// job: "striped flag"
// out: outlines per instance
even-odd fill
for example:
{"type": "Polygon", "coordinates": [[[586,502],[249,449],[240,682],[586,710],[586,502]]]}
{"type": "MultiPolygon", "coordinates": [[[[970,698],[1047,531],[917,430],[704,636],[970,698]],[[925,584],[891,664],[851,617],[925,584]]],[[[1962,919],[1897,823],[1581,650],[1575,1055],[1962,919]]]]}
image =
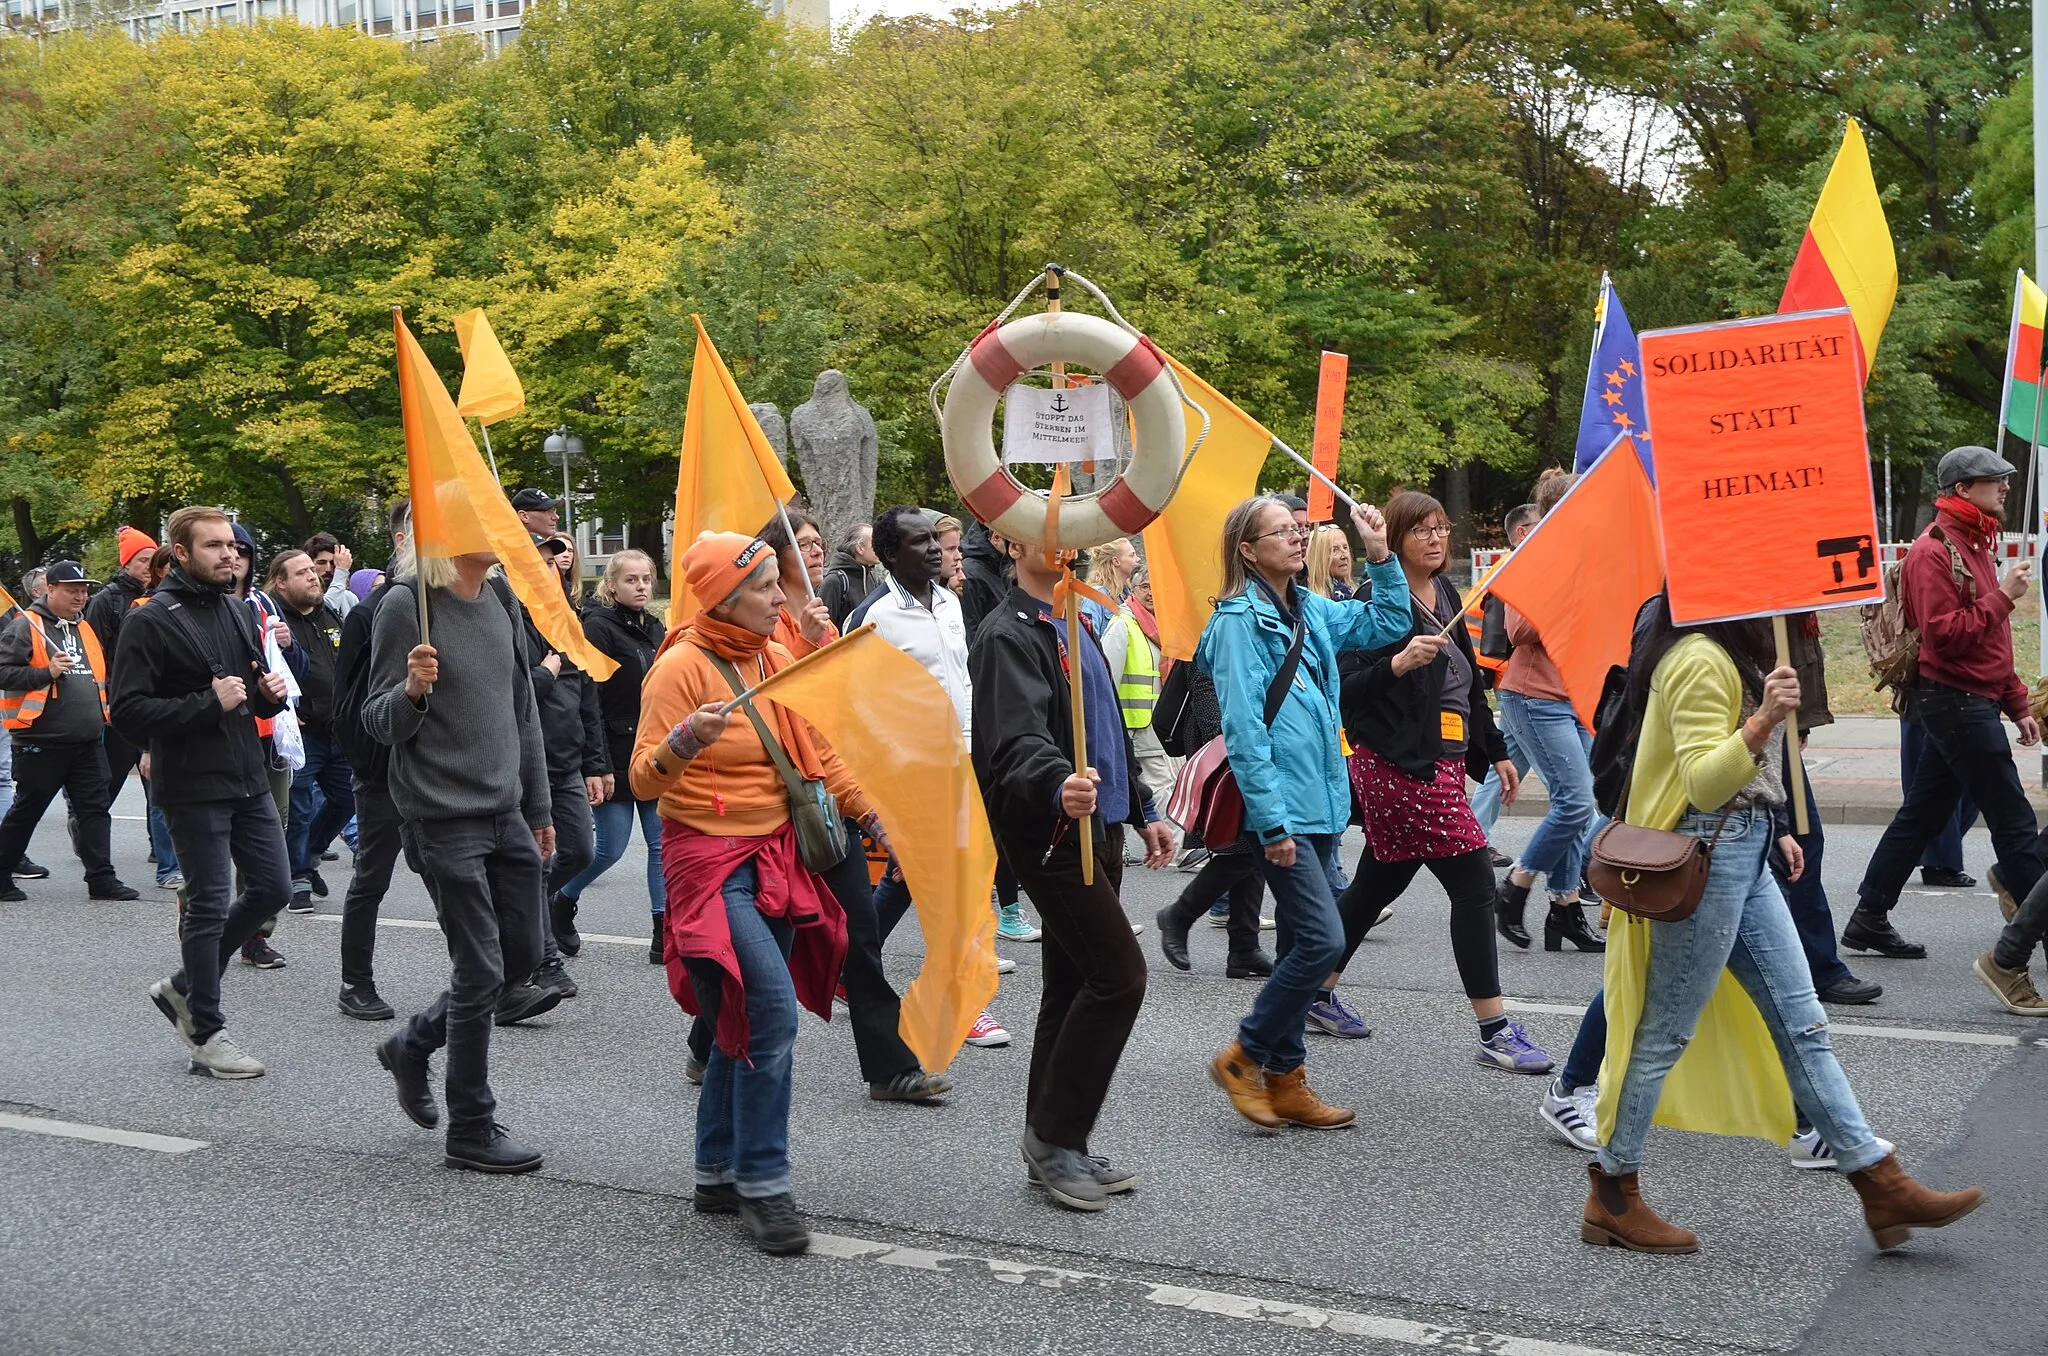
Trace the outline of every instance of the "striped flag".
{"type": "Polygon", "coordinates": [[[2017,271],[2007,350],[2008,356],[2002,395],[2000,428],[2031,444],[2038,439],[2037,415],[2043,371],[2043,342],[2044,322],[2048,322],[2048,295],[2021,271],[2017,271]]]}
{"type": "Polygon", "coordinates": [[[1855,320],[1865,383],[1897,294],[1898,276],[1895,252],[1877,190],[1866,143],[1858,123],[1850,120],[1789,276],[1778,313],[1849,307],[1855,320]]]}

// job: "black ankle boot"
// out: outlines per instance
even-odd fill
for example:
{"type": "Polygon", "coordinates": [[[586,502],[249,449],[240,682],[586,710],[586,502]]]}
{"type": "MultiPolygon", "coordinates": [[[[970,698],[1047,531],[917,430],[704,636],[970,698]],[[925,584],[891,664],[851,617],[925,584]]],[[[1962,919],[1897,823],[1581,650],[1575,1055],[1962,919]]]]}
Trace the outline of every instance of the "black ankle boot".
{"type": "Polygon", "coordinates": [[[1908,941],[1889,923],[1888,910],[1876,910],[1866,902],[1859,904],[1841,933],[1841,944],[1856,950],[1877,953],[1891,958],[1908,959],[1921,959],[1927,956],[1925,945],[1908,941]]]}
{"type": "Polygon", "coordinates": [[[1502,880],[1496,899],[1497,929],[1501,935],[1519,948],[1529,948],[1532,940],[1524,924],[1524,912],[1532,886],[1514,884],[1511,873],[1502,880]]]}
{"type": "Polygon", "coordinates": [[[1563,942],[1568,939],[1582,952],[1604,953],[1604,941],[1592,932],[1584,914],[1582,900],[1567,903],[1553,902],[1548,911],[1544,925],[1544,950],[1553,952],[1561,950],[1563,942]]]}
{"type": "Polygon", "coordinates": [[[1260,978],[1270,976],[1273,969],[1272,959],[1259,947],[1246,952],[1232,951],[1227,955],[1226,976],[1230,978],[1260,978]]]}

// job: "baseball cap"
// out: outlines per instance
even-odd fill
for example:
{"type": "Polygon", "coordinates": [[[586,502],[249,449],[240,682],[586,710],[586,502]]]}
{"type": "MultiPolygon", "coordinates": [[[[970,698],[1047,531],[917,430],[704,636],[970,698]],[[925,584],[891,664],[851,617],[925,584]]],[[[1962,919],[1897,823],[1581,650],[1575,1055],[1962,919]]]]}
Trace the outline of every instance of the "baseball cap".
{"type": "Polygon", "coordinates": [[[551,557],[562,553],[570,549],[567,543],[554,537],[531,534],[536,547],[542,555],[551,557]]]}
{"type": "Polygon", "coordinates": [[[1981,446],[1968,445],[1955,448],[1944,455],[1937,466],[1937,487],[1945,491],[1967,481],[2004,478],[2017,475],[2017,469],[1992,450],[1981,446]]]}
{"type": "Polygon", "coordinates": [[[95,588],[101,582],[88,578],[81,564],[75,561],[57,561],[48,567],[45,578],[46,585],[53,586],[76,583],[82,583],[95,588]]]}
{"type": "Polygon", "coordinates": [[[510,502],[516,511],[537,511],[560,507],[562,501],[537,488],[527,487],[514,492],[510,502]]]}

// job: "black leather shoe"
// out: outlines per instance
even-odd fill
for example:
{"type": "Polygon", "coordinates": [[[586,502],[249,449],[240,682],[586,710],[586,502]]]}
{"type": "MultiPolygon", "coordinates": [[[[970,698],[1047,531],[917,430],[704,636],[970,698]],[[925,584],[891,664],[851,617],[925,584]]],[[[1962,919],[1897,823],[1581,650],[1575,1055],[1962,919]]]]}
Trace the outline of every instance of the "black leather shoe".
{"type": "Polygon", "coordinates": [[[439,1124],[440,1114],[431,1092],[428,1057],[417,1054],[404,1044],[401,1031],[385,1039],[376,1046],[377,1062],[394,1077],[400,1108],[415,1124],[430,1130],[439,1124]]]}
{"type": "Polygon", "coordinates": [[[665,965],[665,926],[657,922],[655,931],[650,940],[648,955],[649,964],[660,965],[665,965]]]}
{"type": "Polygon", "coordinates": [[[1846,979],[1819,991],[1819,997],[1824,1004],[1861,1005],[1873,1003],[1883,995],[1882,985],[1851,975],[1846,979]]]}
{"type": "Polygon", "coordinates": [[[1155,913],[1155,923],[1159,932],[1159,942],[1162,953],[1171,965],[1182,971],[1190,971],[1191,963],[1187,947],[1190,929],[1176,920],[1173,908],[1169,906],[1155,913]]]}
{"type": "Polygon", "coordinates": [[[754,1239],[759,1250],[770,1255],[797,1255],[807,1250],[810,1236],[795,1208],[792,1195],[787,1192],[763,1198],[740,1198],[737,1212],[754,1239]]]}
{"type": "Polygon", "coordinates": [[[502,1027],[517,1023],[550,1011],[562,1001],[562,995],[556,990],[544,988],[529,981],[518,985],[508,985],[500,999],[494,1025],[502,1027]]]}
{"type": "Polygon", "coordinates": [[[1503,870],[1513,866],[1513,859],[1507,855],[1489,847],[1490,865],[1497,870],[1503,870]]]}
{"type": "Polygon", "coordinates": [[[1274,967],[1271,958],[1260,948],[1247,953],[1231,952],[1227,959],[1226,976],[1230,978],[1259,978],[1270,976],[1274,967]]]}
{"type": "Polygon", "coordinates": [[[447,1166],[489,1173],[510,1174],[534,1171],[543,1166],[543,1155],[520,1144],[501,1126],[494,1123],[482,1135],[458,1137],[451,1136],[446,1143],[444,1161],[447,1166]]]}
{"type": "Polygon", "coordinates": [[[559,952],[573,958],[580,953],[581,939],[574,922],[578,907],[578,901],[565,898],[557,891],[549,896],[548,907],[550,922],[559,952]]]}
{"type": "Polygon", "coordinates": [[[343,1014],[359,1020],[372,1021],[389,1020],[395,1018],[395,1011],[387,1001],[383,1000],[372,985],[345,986],[338,995],[338,1009],[343,1014]]]}
{"type": "Polygon", "coordinates": [[[1937,888],[1971,888],[1977,884],[1976,878],[1963,871],[1938,868],[1921,868],[1921,882],[1927,886],[1937,888]]]}
{"type": "Polygon", "coordinates": [[[697,1185],[693,1190],[692,1207],[695,1212],[701,1214],[730,1215],[739,1213],[740,1196],[732,1184],[697,1185]]]}
{"type": "Polygon", "coordinates": [[[50,875],[49,869],[34,862],[25,855],[20,858],[13,873],[15,877],[22,879],[47,879],[50,875]]]}
{"type": "Polygon", "coordinates": [[[90,889],[89,898],[96,901],[123,902],[135,900],[140,897],[140,891],[117,880],[111,884],[90,889]]]}
{"type": "Polygon", "coordinates": [[[1923,945],[1908,941],[1890,924],[1886,913],[1872,913],[1859,906],[1841,933],[1841,944],[1854,950],[1877,953],[1891,958],[1906,959],[1924,959],[1928,953],[1923,945]]]}
{"type": "Polygon", "coordinates": [[[1496,898],[1496,924],[1500,935],[1519,948],[1527,949],[1533,941],[1524,924],[1524,914],[1531,886],[1513,884],[1511,873],[1502,880],[1496,898]]]}
{"type": "Polygon", "coordinates": [[[1585,916],[1582,901],[1566,904],[1553,903],[1548,910],[1544,925],[1544,950],[1553,952],[1560,951],[1565,940],[1570,940],[1579,951],[1593,953],[1602,953],[1605,949],[1604,941],[1592,932],[1585,916]]]}

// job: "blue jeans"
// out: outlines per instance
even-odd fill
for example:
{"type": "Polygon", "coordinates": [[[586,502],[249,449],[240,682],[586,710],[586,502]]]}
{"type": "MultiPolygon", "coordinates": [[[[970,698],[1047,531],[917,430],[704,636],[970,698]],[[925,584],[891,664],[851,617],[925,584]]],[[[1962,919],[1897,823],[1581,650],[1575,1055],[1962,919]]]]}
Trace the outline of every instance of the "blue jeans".
{"type": "Polygon", "coordinates": [[[1262,848],[1258,859],[1275,902],[1276,962],[1250,1013],[1241,1021],[1239,1040],[1246,1053],[1270,1073],[1289,1073],[1305,1061],[1303,1025],[1307,1012],[1342,956],[1345,935],[1335,897],[1345,888],[1337,860],[1338,837],[1332,834],[1295,834],[1297,853],[1293,867],[1281,867],[1265,859],[1262,848]]]}
{"type": "MultiPolygon", "coordinates": [[[[147,827],[155,863],[156,880],[160,884],[180,872],[177,855],[163,813],[151,798],[147,806],[147,827]]],[[[150,785],[145,781],[145,789],[150,785]]]]}
{"type": "MultiPolygon", "coordinates": [[[[695,1183],[700,1186],[733,1185],[742,1196],[757,1199],[790,1192],[788,1128],[799,1004],[787,963],[793,931],[785,920],[767,918],[754,907],[758,885],[755,865],[749,860],[734,871],[722,888],[734,956],[743,982],[749,1034],[747,1058],[737,1061],[713,1042],[696,1108],[695,1183]]],[[[714,1030],[723,994],[724,970],[712,961],[692,959],[687,968],[705,1021],[714,1030]]]]}
{"type": "Polygon", "coordinates": [[[1551,892],[1560,895],[1579,891],[1595,807],[1589,759],[1592,738],[1568,702],[1533,698],[1504,690],[1499,694],[1503,722],[1545,784],[1550,807],[1521,854],[1517,865],[1528,871],[1548,874],[1551,892]]]}
{"type": "Polygon", "coordinates": [[[293,773],[287,831],[290,865],[294,882],[304,881],[344,825],[354,817],[353,773],[340,748],[327,731],[308,725],[302,731],[306,760],[304,766],[293,773]]]}
{"type": "MultiPolygon", "coordinates": [[[[1471,802],[1473,813],[1483,832],[1490,838],[1502,808],[1503,787],[1498,772],[1489,768],[1486,779],[1473,794],[1471,802]]],[[[1503,730],[1509,760],[1517,771],[1518,776],[1526,776],[1530,766],[1529,758],[1513,734],[1503,730]]]]}
{"type": "Polygon", "coordinates": [[[657,800],[635,800],[622,784],[612,798],[593,808],[595,852],[592,862],[559,888],[562,897],[573,902],[593,883],[622,858],[631,839],[634,819],[638,819],[647,851],[646,873],[651,912],[658,917],[665,912],[666,895],[661,866],[660,847],[662,831],[657,800]]]}
{"type": "MultiPolygon", "coordinates": [[[[1819,1002],[1796,929],[1766,861],[1774,830],[1768,809],[1731,814],[1712,859],[1705,892],[1694,915],[1678,923],[1652,923],[1644,1009],[1616,1103],[1615,1124],[1598,1158],[1603,1171],[1617,1176],[1638,1171],[1664,1080],[1694,1035],[1699,1017],[1726,970],[1732,973],[1755,1004],[1773,1038],[1795,1100],[1836,1153],[1839,1170],[1846,1174],[1873,1166],[1884,1156],[1830,1047],[1827,1015],[1819,1002]]],[[[1679,832],[1711,837],[1717,816],[1691,812],[1676,826],[1679,832]]]]}

